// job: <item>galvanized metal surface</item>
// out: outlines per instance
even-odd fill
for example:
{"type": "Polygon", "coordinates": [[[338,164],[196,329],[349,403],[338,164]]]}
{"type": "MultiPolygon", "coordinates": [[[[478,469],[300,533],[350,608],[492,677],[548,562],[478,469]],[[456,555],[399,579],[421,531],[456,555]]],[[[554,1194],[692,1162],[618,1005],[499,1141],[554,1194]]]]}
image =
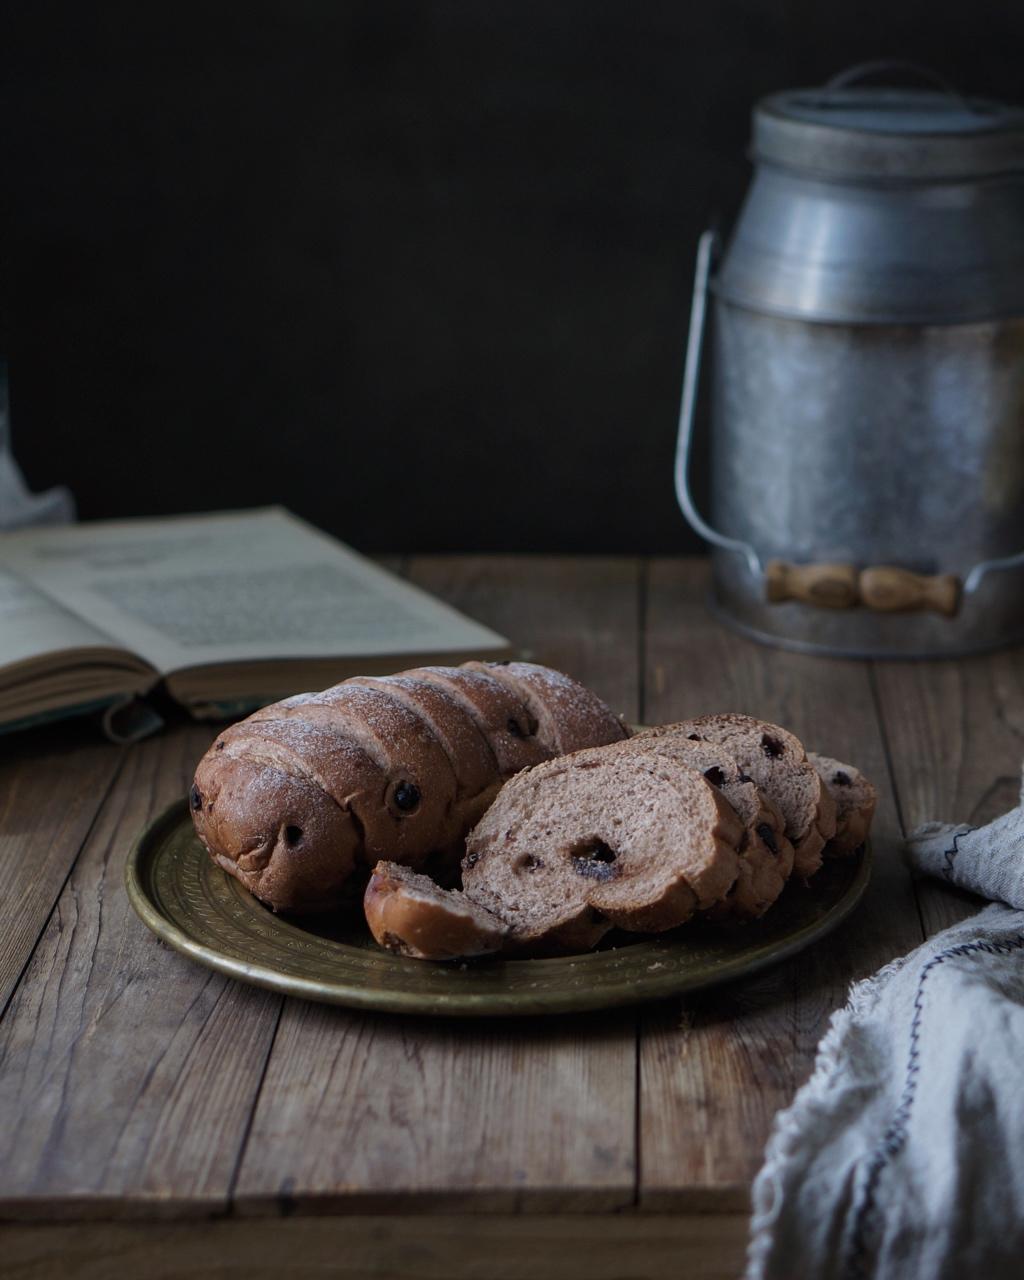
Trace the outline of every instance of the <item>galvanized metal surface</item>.
{"type": "MultiPolygon", "coordinates": [[[[951,572],[963,576],[979,561],[1024,547],[1024,320],[958,326],[854,328],[783,320],[719,302],[715,305],[712,522],[729,536],[751,542],[762,556],[805,562],[892,564],[925,573],[951,572]]],[[[930,614],[877,615],[868,611],[832,612],[795,604],[769,605],[740,556],[716,557],[716,587],[728,613],[763,634],[856,654],[962,652],[1008,641],[1024,632],[1019,573],[988,578],[952,621],[930,614]]]]}
{"type": "Polygon", "coordinates": [[[956,92],[884,87],[856,87],[835,83],[818,88],[793,90],[769,96],[756,105],[753,120],[753,158],[821,177],[874,182],[963,181],[1021,170],[1024,159],[1024,109],[988,100],[966,98],[956,92]]]}
{"type": "MultiPolygon", "coordinates": [[[[712,509],[707,525],[694,513],[688,491],[679,495],[683,511],[714,545],[716,597],[721,614],[749,633],[799,648],[866,656],[967,653],[1024,638],[1024,364],[1024,112],[928,91],[851,89],[845,85],[767,99],[755,112],[755,148],[762,159],[725,257],[710,285],[714,293],[712,509]],[[956,574],[967,587],[958,616],[823,609],[800,603],[767,603],[761,569],[770,558],[800,564],[892,565],[922,574],[956,574]]],[[[691,335],[677,465],[677,489],[686,490],[685,465],[700,337],[691,335]]]]}
{"type": "Polygon", "coordinates": [[[1024,315],[1024,173],[978,183],[944,183],[940,185],[876,186],[825,181],[765,165],[757,172],[713,286],[716,296],[759,311],[828,323],[869,324],[952,324],[1024,315]]]}

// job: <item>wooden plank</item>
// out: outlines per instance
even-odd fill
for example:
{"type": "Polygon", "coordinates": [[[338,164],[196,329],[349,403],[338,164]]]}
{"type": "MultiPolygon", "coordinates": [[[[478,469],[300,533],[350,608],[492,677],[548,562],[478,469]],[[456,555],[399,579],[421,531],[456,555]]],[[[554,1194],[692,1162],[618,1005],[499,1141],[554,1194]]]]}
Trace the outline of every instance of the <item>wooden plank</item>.
{"type": "Polygon", "coordinates": [[[96,726],[90,719],[12,735],[0,739],[0,1011],[5,1008],[120,765],[123,750],[101,740],[96,726]]]}
{"type": "Polygon", "coordinates": [[[431,1280],[523,1280],[677,1280],[737,1280],[743,1269],[746,1228],[745,1215],[718,1214],[689,1216],[631,1215],[501,1216],[403,1216],[192,1222],[161,1226],[111,1223],[0,1229],[0,1276],[5,1280],[110,1280],[115,1277],[144,1276],[148,1280],[224,1280],[228,1275],[254,1280],[323,1280],[431,1280]]]}
{"type": "MultiPolygon", "coordinates": [[[[981,825],[1017,805],[1024,748],[1024,649],[1014,648],[999,653],[954,661],[876,663],[875,675],[883,721],[900,798],[903,822],[908,831],[921,823],[933,820],[981,825]]],[[[979,898],[933,880],[920,879],[915,886],[928,937],[974,913],[982,903],[979,898]]]]}
{"type": "MultiPolygon", "coordinates": [[[[470,1025],[360,1015],[288,1001],[283,1015],[238,1180],[236,1205],[240,1212],[327,1211],[456,1206],[462,1211],[608,1208],[632,1203],[635,1191],[635,1015],[470,1025]]],[[[632,560],[481,559],[414,560],[411,579],[534,650],[537,659],[563,667],[598,690],[629,716],[637,713],[638,567],[632,560]]]]}
{"type": "Polygon", "coordinates": [[[809,746],[861,766],[880,788],[880,802],[874,837],[875,871],[866,899],[847,925],[803,954],[760,977],[653,1010],[643,1019],[640,1056],[640,1200],[642,1207],[678,1210],[716,1205],[738,1208],[744,1202],[775,1112],[787,1104],[810,1070],[816,1045],[851,982],[920,942],[921,932],[909,879],[899,860],[896,809],[867,669],[862,663],[808,657],[757,645],[725,629],[706,611],[707,567],[697,561],[654,562],[648,585],[646,719],[655,723],[716,711],[738,710],[778,722],[794,730],[809,746]]]}
{"type": "Polygon", "coordinates": [[[196,760],[211,738],[210,728],[185,725],[132,748],[69,879],[0,1028],[0,1213],[7,1217],[46,1218],[201,1212],[223,1209],[276,1020],[280,998],[230,982],[191,963],[156,941],[131,911],[123,885],[124,862],[131,840],[144,823],[185,790],[196,760]]]}

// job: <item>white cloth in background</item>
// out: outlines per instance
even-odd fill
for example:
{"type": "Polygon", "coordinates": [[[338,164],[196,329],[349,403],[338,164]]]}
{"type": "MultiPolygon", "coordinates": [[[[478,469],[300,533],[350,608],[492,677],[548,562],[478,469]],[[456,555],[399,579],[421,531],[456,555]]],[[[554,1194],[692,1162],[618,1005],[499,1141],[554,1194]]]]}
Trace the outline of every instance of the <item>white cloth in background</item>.
{"type": "Polygon", "coordinates": [[[1024,804],[990,824],[976,829],[931,823],[911,834],[906,851],[911,867],[997,901],[851,989],[846,1007],[836,1013],[819,1047],[813,1076],[776,1120],[755,1185],[747,1280],[1017,1280],[1024,1275],[1024,804]]]}
{"type": "Polygon", "coordinates": [[[11,529],[32,524],[59,524],[71,522],[75,517],[75,506],[70,490],[60,485],[39,494],[31,494],[11,451],[6,372],[0,363],[0,530],[11,529]]]}

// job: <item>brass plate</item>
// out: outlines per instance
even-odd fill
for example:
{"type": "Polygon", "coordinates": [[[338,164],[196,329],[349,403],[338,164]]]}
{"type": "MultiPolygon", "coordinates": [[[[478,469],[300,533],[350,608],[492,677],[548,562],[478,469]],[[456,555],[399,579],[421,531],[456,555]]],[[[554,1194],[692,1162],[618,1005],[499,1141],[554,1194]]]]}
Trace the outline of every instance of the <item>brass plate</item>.
{"type": "Polygon", "coordinates": [[[666,934],[636,939],[620,932],[610,936],[595,953],[555,959],[434,964],[394,956],[376,946],[361,919],[333,926],[304,919],[301,925],[272,913],[212,861],[194,834],[186,799],[170,806],[141,833],[132,850],[125,870],[131,904],[150,929],[175,949],[206,966],[240,980],[315,1001],[394,1012],[454,1016],[536,1015],[609,1008],[693,991],[752,973],[799,951],[836,927],[856,907],[870,880],[870,848],[853,858],[828,862],[807,889],[793,883],[761,921],[728,928],[695,922],[666,934]]]}

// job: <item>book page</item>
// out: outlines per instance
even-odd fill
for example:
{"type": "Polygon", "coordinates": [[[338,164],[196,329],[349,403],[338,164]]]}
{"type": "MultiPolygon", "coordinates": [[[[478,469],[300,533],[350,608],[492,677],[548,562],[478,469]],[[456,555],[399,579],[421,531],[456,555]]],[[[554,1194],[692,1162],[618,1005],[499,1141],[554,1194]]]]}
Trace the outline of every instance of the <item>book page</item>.
{"type": "Polygon", "coordinates": [[[97,647],[107,649],[117,646],[110,638],[81,618],[77,617],[23,579],[3,566],[0,559],[0,668],[5,668],[32,658],[74,649],[97,647]]]}
{"type": "Polygon", "coordinates": [[[42,529],[8,535],[2,559],[51,598],[130,649],[164,673],[199,665],[260,659],[493,650],[505,646],[502,637],[380,569],[351,550],[278,508],[254,512],[157,520],[124,521],[42,529]]]}

